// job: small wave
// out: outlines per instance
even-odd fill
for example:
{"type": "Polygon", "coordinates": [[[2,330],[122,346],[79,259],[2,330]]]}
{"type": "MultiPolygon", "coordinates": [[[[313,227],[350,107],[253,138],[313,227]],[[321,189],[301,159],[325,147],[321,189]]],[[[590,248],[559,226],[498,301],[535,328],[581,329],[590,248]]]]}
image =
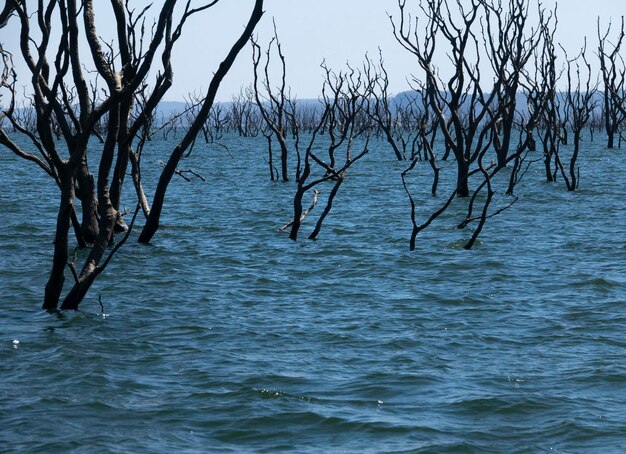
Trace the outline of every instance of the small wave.
{"type": "Polygon", "coordinates": [[[451,410],[468,414],[473,415],[484,413],[506,415],[517,415],[521,416],[535,413],[539,411],[548,410],[551,408],[550,402],[537,398],[526,398],[514,397],[510,398],[500,397],[480,397],[482,398],[464,399],[452,403],[448,405],[451,410]]]}
{"type": "Polygon", "coordinates": [[[601,289],[610,289],[616,287],[625,287],[624,283],[613,280],[603,277],[595,277],[586,279],[582,280],[578,280],[571,285],[576,288],[584,288],[593,287],[601,289]]]}

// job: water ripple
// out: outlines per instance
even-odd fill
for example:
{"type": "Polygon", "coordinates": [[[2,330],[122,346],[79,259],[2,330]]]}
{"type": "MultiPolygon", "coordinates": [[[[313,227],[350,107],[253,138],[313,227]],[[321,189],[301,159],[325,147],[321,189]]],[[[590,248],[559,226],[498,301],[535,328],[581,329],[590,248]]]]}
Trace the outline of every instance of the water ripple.
{"type": "MultiPolygon", "coordinates": [[[[160,232],[152,245],[137,245],[134,235],[95,285],[78,313],[49,313],[38,310],[51,256],[54,209],[42,201],[59,198],[51,184],[41,192],[23,191],[24,203],[10,203],[12,191],[28,174],[14,159],[0,153],[0,165],[10,170],[0,182],[0,206],[8,220],[0,227],[0,370],[4,381],[0,391],[0,451],[19,452],[363,452],[367,453],[436,452],[625,452],[625,446],[626,261],[624,199],[606,194],[624,194],[624,163],[593,146],[585,157],[589,166],[578,193],[570,194],[559,184],[544,183],[541,172],[528,172],[515,207],[488,221],[476,250],[462,250],[472,230],[456,229],[467,202],[455,201],[448,213],[419,235],[415,252],[407,251],[410,222],[407,199],[398,176],[405,164],[368,158],[349,176],[317,242],[305,240],[313,225],[315,212],[303,223],[301,239],[294,243],[275,229],[290,218],[294,184],[271,184],[256,164],[265,140],[230,138],[234,159],[219,157],[215,149],[195,150],[188,163],[207,177],[207,183],[173,184],[160,232]]],[[[416,173],[415,192],[421,220],[444,201],[445,196],[431,197],[425,171],[416,173]]],[[[146,149],[146,175],[159,171],[158,158],[146,149]]],[[[447,171],[451,163],[442,163],[442,195],[448,191],[447,171]]]]}

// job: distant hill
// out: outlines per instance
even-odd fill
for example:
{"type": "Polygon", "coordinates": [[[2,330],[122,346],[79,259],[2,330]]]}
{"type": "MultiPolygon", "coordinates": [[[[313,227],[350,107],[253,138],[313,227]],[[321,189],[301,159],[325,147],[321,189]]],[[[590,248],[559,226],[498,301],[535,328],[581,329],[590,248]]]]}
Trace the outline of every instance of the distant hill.
{"type": "MultiPolygon", "coordinates": [[[[414,102],[419,109],[422,105],[422,92],[411,90],[399,93],[392,98],[394,106],[406,106],[414,102]]],[[[522,93],[517,93],[517,109],[523,111],[525,114],[527,111],[527,101],[526,96],[522,93]]],[[[485,93],[485,97],[489,97],[490,93],[485,93]]]]}
{"type": "Polygon", "coordinates": [[[183,102],[175,101],[163,101],[158,105],[157,112],[157,117],[161,115],[166,118],[171,117],[184,111],[187,107],[187,103],[183,102]]]}
{"type": "MultiPolygon", "coordinates": [[[[414,102],[418,108],[422,106],[422,93],[414,90],[401,92],[392,97],[392,103],[391,101],[392,108],[396,106],[406,106],[414,102]]],[[[526,95],[522,92],[518,92],[516,100],[517,110],[525,114],[528,112],[527,99],[526,95]]],[[[598,113],[602,111],[603,97],[603,92],[597,91],[594,97],[597,106],[594,113],[598,113]]],[[[560,92],[558,96],[564,96],[565,92],[560,92]]],[[[485,93],[487,98],[491,93],[485,93]]]]}

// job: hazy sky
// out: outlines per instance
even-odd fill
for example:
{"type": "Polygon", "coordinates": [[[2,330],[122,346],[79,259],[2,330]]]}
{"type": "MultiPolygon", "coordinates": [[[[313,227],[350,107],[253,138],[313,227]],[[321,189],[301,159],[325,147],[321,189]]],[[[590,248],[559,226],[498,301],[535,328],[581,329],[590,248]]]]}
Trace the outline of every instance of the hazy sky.
{"type": "MultiPolygon", "coordinates": [[[[418,72],[414,59],[395,41],[387,13],[398,17],[397,0],[266,0],[266,13],[257,31],[259,42],[266,43],[272,36],[272,17],[275,19],[287,59],[288,83],[300,98],[317,97],[321,88],[322,72],[319,65],[324,58],[331,67],[341,67],[347,61],[358,65],[366,52],[376,57],[380,45],[389,72],[392,93],[408,89],[407,76],[412,72],[418,72]]],[[[224,45],[231,42],[234,30],[239,32],[252,3],[252,0],[223,0],[206,18],[206,22],[200,18],[190,26],[187,36],[190,44],[178,48],[181,65],[184,60],[196,60],[193,71],[178,69],[176,73],[177,86],[171,97],[180,99],[185,87],[207,86],[206,76],[225,52],[224,45]],[[220,39],[221,34],[232,37],[228,40],[220,39]],[[207,39],[201,39],[206,32],[207,39]],[[199,37],[203,43],[199,47],[199,37]]],[[[559,4],[559,29],[557,37],[572,54],[583,44],[583,38],[587,34],[589,50],[594,50],[597,42],[596,23],[598,15],[606,25],[611,18],[617,26],[621,16],[626,14],[626,0],[561,0],[559,4]]],[[[247,48],[223,84],[220,98],[225,99],[251,81],[251,56],[247,48]]],[[[543,0],[543,4],[550,9],[555,5],[554,0],[543,0]]],[[[406,5],[417,5],[416,1],[408,0],[406,5]]]]}
{"type": "MultiPolygon", "coordinates": [[[[301,98],[314,98],[319,94],[322,80],[322,72],[319,66],[324,58],[331,67],[340,68],[348,61],[358,66],[366,52],[375,57],[381,47],[390,77],[390,88],[393,93],[408,89],[407,78],[412,72],[419,73],[413,58],[395,41],[387,14],[398,17],[397,0],[266,0],[266,12],[256,33],[261,44],[267,43],[272,36],[272,17],[276,22],[287,60],[288,83],[292,88],[292,92],[301,98]]],[[[175,51],[174,65],[175,82],[167,100],[182,100],[185,94],[195,89],[205,91],[211,75],[243,28],[252,8],[253,0],[222,0],[219,4],[190,21],[175,51]]],[[[596,49],[596,20],[599,15],[605,25],[611,18],[617,26],[621,16],[626,14],[626,0],[560,0],[559,5],[559,30],[556,37],[573,54],[582,44],[586,34],[590,51],[596,49]]],[[[250,51],[248,46],[222,84],[218,99],[227,100],[242,87],[251,84],[252,69],[250,51]]],[[[0,41],[14,45],[17,39],[14,25],[0,30],[0,41]]],[[[103,35],[112,30],[109,15],[98,14],[99,29],[103,35]]],[[[554,0],[542,0],[547,9],[554,6],[554,0]]],[[[407,6],[418,4],[416,0],[407,0],[407,6]]],[[[109,3],[97,1],[97,7],[104,7],[109,3]]],[[[534,10],[537,0],[530,0],[534,10]]]]}

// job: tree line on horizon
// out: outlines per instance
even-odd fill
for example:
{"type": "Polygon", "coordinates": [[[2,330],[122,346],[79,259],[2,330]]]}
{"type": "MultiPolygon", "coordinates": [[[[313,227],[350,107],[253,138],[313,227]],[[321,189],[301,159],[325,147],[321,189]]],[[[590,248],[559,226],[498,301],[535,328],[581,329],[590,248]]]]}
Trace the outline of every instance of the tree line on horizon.
{"type": "Polygon", "coordinates": [[[268,175],[272,181],[295,182],[292,221],[282,227],[296,241],[303,222],[316,206],[323,186],[329,194],[309,238],[316,239],[351,168],[369,153],[372,139],[385,141],[394,159],[407,163],[400,177],[410,205],[411,233],[408,247],[414,250],[417,236],[458,199],[467,200],[466,212],[457,227],[475,226],[464,248],[472,249],[487,220],[511,208],[518,199],[516,188],[533,163],[540,163],[547,181],[562,180],[570,192],[580,187],[579,159],[585,130],[591,138],[602,130],[609,149],[619,148],[626,137],[626,68],[623,57],[624,17],[618,25],[597,23],[598,48],[591,52],[584,39],[578,52],[572,56],[554,40],[558,24],[557,12],[536,4],[538,23],[529,23],[531,0],[420,0],[411,11],[406,0],[398,0],[398,17],[388,17],[394,36],[415,67],[411,91],[392,96],[383,54],[337,70],[322,62],[321,96],[317,102],[303,102],[291,96],[287,78],[287,62],[275,23],[271,40],[263,47],[253,33],[263,14],[264,0],[255,0],[245,28],[213,75],[207,93],[191,93],[183,110],[164,117],[158,110],[175,74],[171,58],[189,17],[204,13],[221,0],[194,7],[190,2],[164,1],[162,5],[135,10],[131,0],[110,0],[116,20],[116,41],[106,44],[98,36],[93,0],[51,0],[38,2],[33,12],[26,0],[7,0],[0,16],[0,27],[13,19],[20,24],[20,49],[14,55],[0,45],[1,66],[0,95],[6,97],[0,115],[0,146],[41,168],[58,187],[60,196],[51,269],[44,293],[44,309],[77,309],[93,283],[128,239],[140,213],[145,220],[137,241],[150,243],[158,230],[168,187],[176,175],[188,179],[179,166],[198,140],[218,143],[230,133],[245,137],[265,137],[268,175]],[[410,174],[421,160],[432,169],[431,195],[439,197],[442,161],[454,162],[453,190],[442,198],[441,207],[420,222],[410,174]],[[244,46],[251,45],[253,83],[224,104],[214,102],[219,85],[244,46]],[[142,150],[157,138],[171,139],[172,145],[151,198],[144,192],[141,168],[142,150]],[[18,102],[17,78],[12,59],[21,58],[28,67],[31,91],[25,101],[18,102]],[[127,172],[135,189],[136,209],[128,213],[122,211],[122,189],[127,172]],[[73,245],[90,250],[81,267],[70,252],[73,245]],[[435,65],[435,56],[444,53],[450,58],[447,72],[435,65]],[[487,67],[495,77],[487,87],[481,76],[487,67]],[[89,45],[88,54],[79,53],[80,41],[89,45]],[[73,278],[64,297],[66,274],[73,278]],[[28,148],[14,138],[18,135],[27,140],[28,148]],[[303,205],[310,194],[312,202],[306,210],[303,205]]]}

